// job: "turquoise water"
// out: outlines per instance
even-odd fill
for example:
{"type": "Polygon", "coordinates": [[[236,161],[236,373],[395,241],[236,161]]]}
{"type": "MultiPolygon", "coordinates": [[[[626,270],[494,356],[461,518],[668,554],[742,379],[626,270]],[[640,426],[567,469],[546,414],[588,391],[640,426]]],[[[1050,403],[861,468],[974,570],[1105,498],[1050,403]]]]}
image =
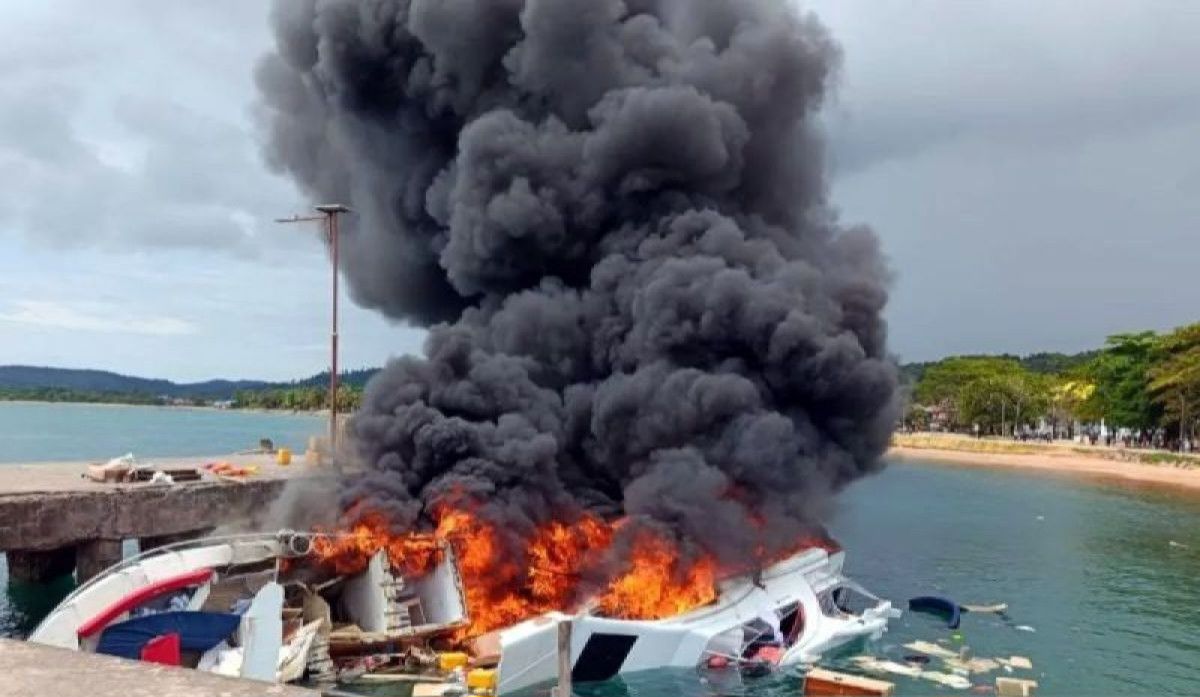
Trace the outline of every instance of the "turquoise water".
{"type": "MultiPolygon", "coordinates": [[[[961,632],[977,656],[1025,655],[1033,660],[1041,695],[1070,694],[1195,694],[1200,646],[1200,497],[1172,492],[1007,471],[909,465],[892,467],[883,475],[853,488],[843,500],[831,529],[848,550],[848,570],[881,596],[899,600],[922,594],[943,594],[965,604],[1009,603],[1011,624],[991,615],[964,615],[961,632]],[[1035,633],[1019,631],[1012,625],[1031,625],[1035,633]]],[[[906,613],[876,650],[885,651],[911,638],[945,638],[951,633],[929,618],[906,613]]],[[[899,694],[949,693],[897,678],[899,694]]]]}
{"type": "Polygon", "coordinates": [[[260,438],[271,438],[279,445],[303,451],[310,435],[324,433],[326,421],[313,415],[245,412],[181,408],[0,402],[0,463],[105,459],[131,452],[140,457],[163,457],[225,454],[257,446],[260,438]]]}
{"type": "MultiPolygon", "coordinates": [[[[914,595],[941,594],[967,604],[1009,603],[1009,621],[990,615],[964,615],[960,632],[977,657],[1021,655],[1031,657],[1042,695],[1146,694],[1194,695],[1200,646],[1200,498],[1146,490],[1126,490],[1117,485],[1015,472],[916,464],[896,464],[880,475],[852,487],[840,500],[829,528],[848,550],[848,571],[873,591],[900,604],[914,595]],[[1017,630],[1018,624],[1031,626],[1035,632],[1017,630]]],[[[800,693],[796,675],[779,675],[743,683],[734,676],[711,675],[704,679],[689,671],[662,671],[595,686],[579,686],[578,694],[596,697],[645,697],[741,695],[752,697],[794,697],[800,693]]],[[[906,653],[899,645],[914,639],[953,641],[952,634],[934,618],[905,613],[882,641],[861,650],[898,659],[906,653]]],[[[66,591],[61,589],[11,589],[7,604],[0,604],[0,631],[16,632],[48,604],[47,597],[66,591]]],[[[892,675],[899,695],[970,694],[892,675]]],[[[996,673],[974,682],[991,684],[996,673]]]]}

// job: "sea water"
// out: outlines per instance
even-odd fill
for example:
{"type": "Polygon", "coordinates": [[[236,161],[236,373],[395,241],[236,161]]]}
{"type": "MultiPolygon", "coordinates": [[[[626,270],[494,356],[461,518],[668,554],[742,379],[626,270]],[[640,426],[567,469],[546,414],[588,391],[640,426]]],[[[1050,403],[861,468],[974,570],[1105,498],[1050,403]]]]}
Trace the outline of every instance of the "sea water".
{"type": "Polygon", "coordinates": [[[103,460],[131,452],[138,458],[219,455],[256,447],[261,438],[271,438],[278,446],[286,446],[303,453],[309,436],[323,433],[327,422],[316,415],[272,412],[251,412],[195,408],[8,402],[0,402],[0,463],[78,460],[103,460]]]}
{"type": "MultiPolygon", "coordinates": [[[[835,667],[855,652],[897,658],[909,653],[901,645],[916,639],[939,641],[955,649],[966,646],[974,657],[1027,656],[1035,670],[1013,674],[1040,681],[1039,696],[1114,694],[1194,695],[1200,652],[1200,497],[1118,484],[1001,470],[907,463],[891,465],[884,473],[853,485],[839,500],[829,528],[847,550],[847,571],[873,591],[904,608],[909,597],[940,594],[966,604],[1008,603],[1007,617],[966,614],[957,633],[936,618],[905,612],[881,641],[857,647],[831,661],[835,667]]],[[[800,678],[792,672],[742,682],[733,672],[704,675],[688,670],[664,670],[632,676],[599,685],[578,685],[577,693],[591,697],[653,697],[739,695],[750,697],[794,697],[800,693],[800,678]]],[[[0,604],[0,627],[10,635],[25,629],[69,588],[68,584],[49,588],[10,588],[7,600],[0,604]]],[[[955,694],[954,690],[898,676],[882,676],[897,683],[897,695],[955,694]]],[[[409,688],[380,687],[370,694],[399,695],[409,688]]],[[[976,684],[992,684],[1001,671],[973,678],[976,684]]]]}

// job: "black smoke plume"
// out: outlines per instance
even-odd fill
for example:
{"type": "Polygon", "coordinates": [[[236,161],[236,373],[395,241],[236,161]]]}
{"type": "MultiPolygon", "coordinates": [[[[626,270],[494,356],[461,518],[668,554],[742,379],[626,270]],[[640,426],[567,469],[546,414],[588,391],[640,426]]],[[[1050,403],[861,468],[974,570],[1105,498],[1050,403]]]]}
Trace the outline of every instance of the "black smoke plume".
{"type": "Polygon", "coordinates": [[[885,349],[886,268],[872,232],[841,227],[830,207],[816,116],[838,65],[838,48],[817,21],[780,0],[278,0],[272,13],[278,49],[258,66],[272,163],[296,179],[315,199],[345,201],[356,211],[343,266],[357,301],[399,320],[431,326],[424,357],[395,359],[370,385],[351,431],[368,473],[348,484],[348,499],[388,513],[397,528],[422,526],[437,502],[466,496],[516,539],[539,523],[586,509],[648,522],[726,560],[746,559],[757,544],[781,550],[819,520],[833,491],[878,468],[896,416],[896,375],[885,349]]]}

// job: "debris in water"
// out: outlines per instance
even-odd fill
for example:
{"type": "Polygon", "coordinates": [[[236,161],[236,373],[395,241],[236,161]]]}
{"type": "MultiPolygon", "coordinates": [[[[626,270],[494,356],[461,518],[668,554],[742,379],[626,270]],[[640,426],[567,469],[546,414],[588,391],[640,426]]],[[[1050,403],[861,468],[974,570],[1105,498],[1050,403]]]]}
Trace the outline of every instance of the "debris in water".
{"type": "Polygon", "coordinates": [[[940,685],[954,689],[966,689],[971,687],[971,681],[963,676],[933,671],[926,671],[917,676],[922,679],[940,684],[940,685]]]}
{"type": "Polygon", "coordinates": [[[908,603],[910,611],[936,615],[944,618],[949,629],[957,629],[961,621],[960,606],[952,600],[938,596],[920,596],[909,599],[908,603]]]}
{"type": "Polygon", "coordinates": [[[1002,697],[1032,697],[1034,691],[1038,686],[1038,682],[1033,680],[1003,677],[996,677],[996,689],[998,694],[1002,697]]]}
{"type": "Polygon", "coordinates": [[[962,611],[973,613],[988,614],[1002,614],[1007,611],[1008,606],[1005,602],[1000,604],[984,605],[971,605],[967,604],[959,605],[962,611]]]}
{"type": "Polygon", "coordinates": [[[1017,625],[1015,628],[1016,630],[1021,631],[1033,633],[1037,631],[1034,627],[1027,625],[1017,625]]]}
{"type": "Polygon", "coordinates": [[[851,660],[856,666],[869,672],[880,673],[889,673],[916,678],[924,671],[918,666],[911,666],[887,660],[882,660],[869,656],[854,656],[851,660]]]}
{"type": "Polygon", "coordinates": [[[923,641],[915,641],[904,645],[904,648],[924,654],[944,659],[949,658],[959,658],[958,653],[929,642],[923,641]]]}
{"type": "Polygon", "coordinates": [[[805,680],[805,695],[871,695],[886,696],[894,694],[895,685],[889,682],[817,668],[813,668],[806,673],[805,680]]]}
{"type": "Polygon", "coordinates": [[[962,674],[987,673],[998,669],[1001,665],[996,659],[980,658],[953,658],[945,660],[945,664],[955,672],[962,674]]]}
{"type": "Polygon", "coordinates": [[[1188,545],[1172,540],[1171,539],[1168,543],[1170,547],[1184,549],[1189,549],[1188,545]]]}

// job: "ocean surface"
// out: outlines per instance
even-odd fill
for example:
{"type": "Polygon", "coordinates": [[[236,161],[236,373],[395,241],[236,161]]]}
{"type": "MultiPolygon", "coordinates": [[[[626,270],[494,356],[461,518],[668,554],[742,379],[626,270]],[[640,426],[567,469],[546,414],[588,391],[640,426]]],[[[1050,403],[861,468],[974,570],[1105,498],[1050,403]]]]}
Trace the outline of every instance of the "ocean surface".
{"type": "Polygon", "coordinates": [[[137,458],[216,455],[257,447],[260,438],[271,438],[278,446],[288,446],[299,452],[304,451],[309,436],[325,433],[327,420],[310,414],[268,413],[189,408],[6,402],[0,402],[0,463],[76,460],[103,460],[132,452],[137,458]]]}
{"type": "MultiPolygon", "coordinates": [[[[840,499],[829,528],[847,550],[847,571],[871,590],[903,607],[909,597],[937,593],[967,604],[1008,603],[1008,616],[965,614],[957,637],[935,618],[906,612],[881,641],[851,651],[898,659],[907,653],[900,645],[916,638],[969,648],[978,657],[1021,655],[1032,659],[1040,695],[1150,694],[1195,695],[1200,651],[1200,498],[1160,490],[1012,471],[907,463],[891,465],[884,473],[852,486],[840,499]]],[[[691,671],[659,671],[600,685],[578,685],[577,693],[594,697],[725,697],[794,697],[799,694],[800,678],[786,674],[751,680],[711,674],[706,679],[691,671]]],[[[227,450],[243,442],[242,434],[281,436],[289,417],[202,413],[205,418],[220,418],[222,439],[198,439],[171,416],[146,416],[177,430],[178,442],[169,445],[162,435],[143,442],[147,453],[209,453],[220,442],[227,450]]],[[[17,635],[27,630],[71,588],[69,578],[53,587],[10,586],[0,602],[0,634],[17,635]]],[[[892,675],[899,695],[972,694],[892,675]]],[[[406,695],[389,686],[369,692],[378,695],[406,695]]],[[[976,684],[993,684],[995,673],[975,679],[976,684]]],[[[81,456],[77,450],[53,455],[58,458],[81,456]]],[[[5,571],[0,567],[0,583],[7,585],[5,571]]]]}

